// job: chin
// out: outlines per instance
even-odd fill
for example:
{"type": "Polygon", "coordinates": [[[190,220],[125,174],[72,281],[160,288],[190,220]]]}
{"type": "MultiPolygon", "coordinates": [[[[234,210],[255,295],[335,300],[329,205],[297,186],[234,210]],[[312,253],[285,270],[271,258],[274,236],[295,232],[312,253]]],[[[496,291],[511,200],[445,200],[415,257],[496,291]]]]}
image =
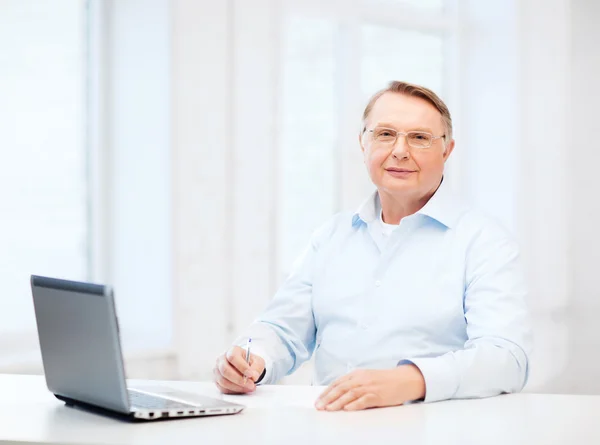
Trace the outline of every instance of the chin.
{"type": "Polygon", "coordinates": [[[386,178],[381,184],[382,188],[391,192],[397,191],[398,192],[413,190],[418,188],[418,182],[414,180],[409,180],[393,178],[386,178]]]}

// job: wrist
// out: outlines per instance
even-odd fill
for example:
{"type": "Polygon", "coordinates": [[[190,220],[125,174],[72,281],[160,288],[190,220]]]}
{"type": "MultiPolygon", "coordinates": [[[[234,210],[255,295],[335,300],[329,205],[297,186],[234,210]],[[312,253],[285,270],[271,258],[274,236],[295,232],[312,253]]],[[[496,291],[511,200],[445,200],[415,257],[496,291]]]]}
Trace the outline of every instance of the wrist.
{"type": "Polygon", "coordinates": [[[424,376],[416,365],[412,364],[398,366],[398,370],[401,376],[401,381],[405,390],[405,397],[407,401],[417,401],[424,400],[426,395],[426,386],[424,376]]]}

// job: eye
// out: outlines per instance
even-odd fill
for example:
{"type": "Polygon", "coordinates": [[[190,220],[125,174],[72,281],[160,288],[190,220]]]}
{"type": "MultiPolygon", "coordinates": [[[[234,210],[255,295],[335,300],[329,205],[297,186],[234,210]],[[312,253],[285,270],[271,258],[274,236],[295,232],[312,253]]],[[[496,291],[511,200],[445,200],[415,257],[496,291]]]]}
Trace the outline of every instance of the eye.
{"type": "Polygon", "coordinates": [[[374,135],[375,139],[380,140],[392,140],[396,138],[397,134],[394,130],[390,129],[382,128],[378,128],[374,130],[374,135]]]}
{"type": "Polygon", "coordinates": [[[423,132],[410,132],[408,136],[410,140],[416,143],[428,143],[431,141],[432,137],[429,133],[423,132]]]}

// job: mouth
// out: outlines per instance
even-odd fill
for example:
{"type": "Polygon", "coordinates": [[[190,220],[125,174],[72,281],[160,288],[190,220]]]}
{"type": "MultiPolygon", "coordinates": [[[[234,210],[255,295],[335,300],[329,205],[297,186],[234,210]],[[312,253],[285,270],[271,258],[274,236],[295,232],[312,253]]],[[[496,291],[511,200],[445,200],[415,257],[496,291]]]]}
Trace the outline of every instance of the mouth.
{"type": "Polygon", "coordinates": [[[386,169],[385,169],[387,173],[394,177],[401,178],[405,178],[417,172],[414,170],[412,170],[404,168],[388,168],[386,169]]]}

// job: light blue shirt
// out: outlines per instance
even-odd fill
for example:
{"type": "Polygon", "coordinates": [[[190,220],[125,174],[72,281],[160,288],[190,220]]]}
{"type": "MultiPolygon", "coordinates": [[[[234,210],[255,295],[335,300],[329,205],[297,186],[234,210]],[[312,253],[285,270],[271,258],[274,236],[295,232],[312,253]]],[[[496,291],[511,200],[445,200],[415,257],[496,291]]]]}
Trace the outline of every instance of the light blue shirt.
{"type": "Polygon", "coordinates": [[[381,209],[377,192],[354,213],[339,213],[315,233],[307,249],[296,262],[292,272],[263,313],[238,342],[243,345],[247,335],[252,337],[253,351],[266,360],[266,375],[261,383],[274,383],[295,370],[315,353],[314,384],[325,385],[356,368],[385,369],[408,363],[416,365],[423,374],[426,385],[426,402],[455,398],[483,397],[520,391],[528,379],[528,360],[532,339],[525,299],[526,288],[517,245],[501,227],[455,197],[444,181],[434,195],[420,211],[405,218],[389,236],[384,235],[379,218],[381,209]]]}

